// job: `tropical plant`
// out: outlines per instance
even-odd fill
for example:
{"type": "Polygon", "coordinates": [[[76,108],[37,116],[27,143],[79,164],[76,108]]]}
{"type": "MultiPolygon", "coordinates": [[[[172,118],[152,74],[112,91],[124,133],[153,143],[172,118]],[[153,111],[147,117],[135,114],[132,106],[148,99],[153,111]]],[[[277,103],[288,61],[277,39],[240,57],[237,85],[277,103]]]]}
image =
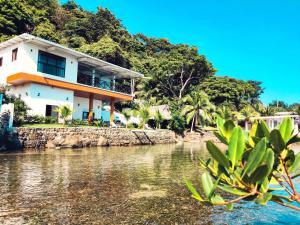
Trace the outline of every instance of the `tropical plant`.
{"type": "Polygon", "coordinates": [[[183,134],[185,130],[186,125],[186,121],[184,117],[182,115],[181,116],[179,112],[174,112],[176,113],[172,114],[172,117],[169,123],[169,129],[177,133],[178,134],[183,134]]]}
{"type": "Polygon", "coordinates": [[[269,201],[300,211],[300,196],[295,187],[295,183],[294,179],[300,175],[299,171],[300,165],[300,153],[295,153],[292,149],[291,145],[300,141],[300,136],[293,135],[292,120],[289,118],[284,119],[277,129],[270,131],[264,121],[258,121],[254,123],[249,134],[245,134],[240,126],[235,125],[231,120],[225,122],[222,118],[217,119],[218,131],[215,133],[219,140],[226,145],[226,154],[209,140],[207,143],[207,148],[211,158],[205,162],[201,160],[201,165],[206,169],[201,178],[205,197],[199,193],[189,180],[185,182],[193,197],[203,204],[214,205],[226,205],[228,209],[233,209],[233,204],[243,200],[248,201],[253,201],[264,206],[269,201]],[[222,191],[227,192],[237,198],[229,197],[227,201],[221,196],[222,191]],[[221,192],[217,192],[219,188],[221,192]]]}
{"type": "Polygon", "coordinates": [[[223,105],[223,106],[217,108],[216,113],[217,115],[225,120],[228,120],[232,119],[232,112],[230,108],[226,106],[223,105]]]}
{"type": "Polygon", "coordinates": [[[156,124],[156,128],[159,129],[161,128],[161,123],[163,122],[164,118],[160,111],[158,110],[157,109],[154,115],[155,122],[156,124]]]}
{"type": "Polygon", "coordinates": [[[126,128],[128,128],[128,124],[132,114],[132,111],[129,109],[124,109],[123,108],[122,113],[124,115],[126,122],[126,126],[125,124],[126,128]]]}
{"type": "Polygon", "coordinates": [[[10,91],[10,87],[8,86],[0,86],[0,94],[3,94],[3,104],[13,103],[14,105],[14,115],[13,122],[14,126],[19,126],[23,124],[26,119],[28,115],[28,110],[30,110],[30,108],[20,97],[16,97],[12,91],[10,91]]]}
{"type": "Polygon", "coordinates": [[[259,101],[259,96],[263,93],[264,89],[261,86],[261,82],[254,81],[250,80],[251,81],[246,81],[240,80],[225,76],[226,77],[216,76],[212,76],[207,78],[202,82],[198,85],[197,90],[205,92],[210,98],[210,100],[213,104],[218,105],[228,103],[232,106],[232,110],[239,111],[246,105],[249,104],[253,105],[259,101]]]}
{"type": "Polygon", "coordinates": [[[62,119],[63,120],[63,124],[65,125],[67,120],[72,114],[73,110],[67,105],[62,105],[58,107],[54,110],[54,111],[58,113],[59,113],[59,115],[62,119]]]}
{"type": "Polygon", "coordinates": [[[189,95],[185,96],[183,99],[184,106],[181,112],[181,115],[186,116],[186,120],[188,124],[191,123],[191,132],[192,132],[194,128],[200,121],[202,126],[208,121],[212,119],[211,116],[211,111],[214,107],[214,105],[210,103],[208,96],[203,92],[198,92],[194,91],[189,95]]]}
{"type": "Polygon", "coordinates": [[[136,111],[138,116],[140,119],[140,127],[144,129],[145,129],[145,127],[149,120],[151,116],[150,111],[150,105],[146,102],[142,104],[141,103],[138,107],[138,110],[136,111]]]}

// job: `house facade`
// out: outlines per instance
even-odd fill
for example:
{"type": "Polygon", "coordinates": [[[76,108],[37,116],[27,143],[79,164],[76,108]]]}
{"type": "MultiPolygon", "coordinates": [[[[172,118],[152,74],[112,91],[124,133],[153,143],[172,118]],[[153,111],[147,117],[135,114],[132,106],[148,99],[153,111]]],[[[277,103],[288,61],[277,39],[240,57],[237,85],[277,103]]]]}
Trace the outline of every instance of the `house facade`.
{"type": "Polygon", "coordinates": [[[72,119],[87,119],[89,112],[93,111],[95,119],[100,119],[104,105],[110,105],[110,120],[113,121],[114,103],[120,101],[129,101],[133,100],[134,94],[134,79],[144,77],[141,74],[98,59],[63,46],[28,34],[23,34],[18,36],[0,44],[0,84],[6,84],[11,86],[11,91],[25,101],[30,108],[30,115],[51,116],[58,116],[54,109],[61,105],[68,105],[73,111],[72,119]]]}
{"type": "Polygon", "coordinates": [[[245,121],[245,130],[250,132],[253,122],[257,120],[264,120],[270,129],[271,130],[272,130],[278,127],[278,126],[286,117],[291,118],[292,122],[293,133],[294,135],[298,134],[300,117],[297,115],[296,115],[289,113],[284,112],[282,113],[278,113],[273,116],[264,116],[254,117],[250,117],[249,120],[245,121]]]}

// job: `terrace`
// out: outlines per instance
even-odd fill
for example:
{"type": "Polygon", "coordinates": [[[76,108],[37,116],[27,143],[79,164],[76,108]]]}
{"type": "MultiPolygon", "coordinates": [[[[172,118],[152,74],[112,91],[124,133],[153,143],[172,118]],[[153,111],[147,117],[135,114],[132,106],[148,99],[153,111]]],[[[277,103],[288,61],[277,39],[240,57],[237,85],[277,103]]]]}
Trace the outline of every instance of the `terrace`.
{"type": "Polygon", "coordinates": [[[78,67],[77,82],[77,83],[82,84],[89,86],[94,87],[101,89],[120,93],[128,95],[133,96],[134,90],[134,78],[128,77],[123,76],[117,73],[110,72],[106,71],[105,70],[94,65],[90,65],[83,63],[79,63],[78,67]]]}

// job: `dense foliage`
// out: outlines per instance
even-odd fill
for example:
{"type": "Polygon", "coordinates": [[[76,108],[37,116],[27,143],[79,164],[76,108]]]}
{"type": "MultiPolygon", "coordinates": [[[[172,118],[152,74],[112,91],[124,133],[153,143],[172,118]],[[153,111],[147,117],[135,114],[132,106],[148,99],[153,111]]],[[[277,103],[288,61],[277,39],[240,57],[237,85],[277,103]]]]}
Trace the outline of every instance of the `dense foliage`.
{"type": "Polygon", "coordinates": [[[292,120],[286,117],[281,124],[271,132],[264,121],[255,122],[249,134],[245,134],[240,126],[236,126],[234,122],[230,120],[226,121],[218,117],[218,130],[216,134],[220,141],[226,145],[226,152],[224,153],[220,148],[210,141],[207,142],[207,148],[211,157],[207,162],[200,161],[206,171],[201,177],[204,196],[199,194],[195,187],[187,180],[187,185],[194,198],[204,204],[219,205],[226,205],[228,209],[232,209],[234,204],[242,200],[251,201],[264,205],[271,201],[293,209],[300,210],[300,196],[295,187],[295,183],[294,179],[300,175],[299,171],[300,167],[300,153],[295,153],[292,148],[292,144],[300,142],[300,136],[293,135],[292,120]],[[217,189],[228,193],[236,197],[225,200],[217,189]]]}
{"type": "MultiPolygon", "coordinates": [[[[146,79],[137,82],[138,91],[137,93],[140,98],[144,98],[155,97],[159,100],[180,99],[198,86],[205,79],[213,76],[216,70],[204,55],[200,55],[197,48],[182,44],[171,44],[166,38],[150,38],[142,34],[133,35],[129,33],[119,20],[107,9],[98,6],[96,13],[90,12],[82,8],[74,2],[70,1],[65,4],[60,5],[57,0],[41,0],[37,1],[29,0],[12,0],[10,1],[0,0],[0,40],[5,40],[15,35],[27,32],[49,40],[55,41],[67,46],[89,54],[112,63],[138,71],[146,75],[146,79]]],[[[255,94],[252,86],[243,85],[236,88],[251,89],[244,96],[251,92],[251,98],[258,97],[261,90],[257,84],[259,90],[255,94]]],[[[227,81],[219,80],[226,85],[227,81]]],[[[235,95],[228,100],[233,101],[235,95]]]]}
{"type": "MultiPolygon", "coordinates": [[[[115,64],[143,73],[146,78],[136,81],[136,94],[138,99],[147,101],[152,98],[156,98],[156,104],[162,103],[171,105],[176,102],[178,110],[172,110],[173,119],[170,127],[178,131],[191,122],[185,117],[189,114],[180,115],[180,110],[190,104],[185,100],[194,92],[205,92],[210,102],[215,105],[215,112],[209,111],[209,113],[221,113],[223,106],[230,112],[231,118],[237,120],[244,119],[252,115],[273,115],[279,111],[283,111],[287,108],[300,113],[299,105],[288,106],[283,104],[267,107],[262,106],[259,97],[264,92],[260,82],[254,81],[243,81],[228,77],[215,76],[216,69],[196,47],[180,44],[173,44],[164,38],[151,38],[141,34],[130,34],[122,24],[120,20],[114,16],[110,10],[98,6],[97,12],[86,11],[72,0],[62,5],[56,0],[0,0],[0,42],[25,32],[50,40],[115,64]]],[[[121,110],[127,105],[118,104],[116,109],[121,110]]],[[[21,102],[18,107],[25,109],[21,102]]]]}
{"type": "Polygon", "coordinates": [[[217,105],[224,104],[228,104],[232,106],[236,110],[240,110],[244,107],[249,104],[253,104],[258,103],[259,96],[263,93],[263,89],[260,82],[254,81],[248,81],[238,80],[233,78],[227,77],[219,77],[215,76],[207,79],[199,85],[199,89],[203,91],[210,96],[210,101],[217,105]]]}

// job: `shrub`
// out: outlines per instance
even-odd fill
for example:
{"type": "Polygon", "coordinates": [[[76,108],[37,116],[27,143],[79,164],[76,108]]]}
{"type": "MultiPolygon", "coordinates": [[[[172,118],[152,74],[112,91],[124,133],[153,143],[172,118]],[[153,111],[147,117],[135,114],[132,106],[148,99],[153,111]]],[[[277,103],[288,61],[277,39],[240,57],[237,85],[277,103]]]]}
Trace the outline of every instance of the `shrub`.
{"type": "Polygon", "coordinates": [[[170,129],[175,132],[179,134],[183,134],[186,126],[186,121],[183,116],[182,116],[178,113],[174,113],[172,116],[172,117],[169,123],[169,129],[170,129]]]}
{"type": "Polygon", "coordinates": [[[93,121],[93,126],[102,127],[103,125],[103,123],[102,119],[98,119],[93,121]]]}
{"type": "Polygon", "coordinates": [[[24,120],[23,122],[26,124],[41,124],[45,123],[45,117],[37,115],[27,115],[24,120]]]}
{"type": "Polygon", "coordinates": [[[264,206],[269,201],[300,211],[300,196],[295,188],[294,179],[300,175],[298,170],[300,167],[300,153],[295,154],[290,145],[300,141],[300,137],[296,135],[293,136],[292,121],[290,118],[285,118],[278,128],[270,131],[265,122],[261,121],[254,123],[249,134],[245,134],[240,126],[236,126],[232,120],[226,121],[218,117],[217,121],[218,131],[215,133],[219,140],[227,146],[225,155],[214,143],[207,141],[207,148],[211,158],[206,162],[200,161],[206,171],[201,178],[205,198],[199,194],[195,187],[188,180],[186,183],[194,198],[204,204],[213,205],[226,205],[229,209],[233,209],[233,204],[242,200],[253,201],[264,206]],[[238,197],[228,200],[223,199],[217,190],[219,189],[238,197]],[[281,190],[279,194],[275,191],[279,189],[281,190]]]}
{"type": "Polygon", "coordinates": [[[44,119],[46,124],[54,124],[58,123],[58,118],[56,117],[46,116],[48,117],[44,117],[46,118],[44,119]]]}

